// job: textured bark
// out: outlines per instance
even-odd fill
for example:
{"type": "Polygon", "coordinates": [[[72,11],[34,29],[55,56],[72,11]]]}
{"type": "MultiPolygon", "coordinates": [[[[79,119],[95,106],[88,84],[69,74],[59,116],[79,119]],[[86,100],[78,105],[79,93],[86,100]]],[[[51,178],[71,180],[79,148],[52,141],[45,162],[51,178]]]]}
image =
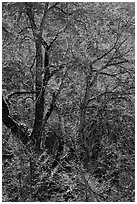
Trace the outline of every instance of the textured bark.
{"type": "Polygon", "coordinates": [[[36,47],[36,53],[37,51],[36,60],[37,64],[36,69],[36,98],[37,96],[35,107],[35,118],[34,125],[33,129],[32,136],[35,140],[35,148],[38,153],[40,150],[41,138],[42,134],[43,122],[44,119],[44,123],[47,122],[47,121],[51,114],[54,109],[54,103],[56,98],[53,93],[53,99],[50,106],[45,118],[43,118],[44,112],[44,105],[45,89],[48,83],[48,82],[52,75],[50,74],[49,65],[49,58],[47,50],[45,50],[44,67],[45,73],[44,71],[44,76],[43,81],[42,81],[41,77],[42,75],[39,70],[40,68],[38,67],[42,67],[42,51],[40,47],[39,48],[40,43],[39,41],[37,46],[36,47]],[[41,80],[42,82],[42,84],[41,85],[41,80]],[[41,53],[41,57],[40,55],[41,53]]]}
{"type": "Polygon", "coordinates": [[[31,136],[35,141],[35,148],[38,153],[40,149],[41,137],[41,129],[43,121],[44,107],[44,98],[45,88],[43,87],[42,78],[42,68],[43,70],[42,61],[42,46],[38,39],[37,40],[35,44],[36,46],[36,83],[35,81],[36,87],[36,95],[35,112],[35,117],[34,121],[33,130],[31,136]]]}
{"type": "Polygon", "coordinates": [[[35,82],[36,90],[35,88],[36,94],[35,113],[35,117],[34,121],[33,130],[31,136],[35,142],[34,147],[37,153],[40,151],[41,135],[41,130],[43,121],[44,107],[44,99],[45,87],[43,87],[42,75],[43,69],[43,65],[42,50],[42,46],[41,39],[42,33],[39,33],[38,35],[38,30],[35,22],[33,10],[32,3],[25,3],[26,5],[26,12],[28,16],[33,33],[33,35],[35,40],[36,56],[36,75],[35,82]]]}

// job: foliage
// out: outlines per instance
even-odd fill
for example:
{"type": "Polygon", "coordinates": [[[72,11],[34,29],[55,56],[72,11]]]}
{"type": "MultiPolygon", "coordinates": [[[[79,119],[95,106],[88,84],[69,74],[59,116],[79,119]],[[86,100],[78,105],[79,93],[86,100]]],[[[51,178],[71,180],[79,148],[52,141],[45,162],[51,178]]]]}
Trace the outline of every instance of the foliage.
{"type": "Polygon", "coordinates": [[[134,2],[128,2],[52,2],[4,2],[3,7],[2,27],[3,55],[3,96],[5,108],[3,108],[3,202],[10,202],[105,202],[134,202],[135,198],[135,140],[134,107],[135,95],[134,40],[134,23],[134,2]],[[8,118],[12,125],[8,126],[8,118]]]}

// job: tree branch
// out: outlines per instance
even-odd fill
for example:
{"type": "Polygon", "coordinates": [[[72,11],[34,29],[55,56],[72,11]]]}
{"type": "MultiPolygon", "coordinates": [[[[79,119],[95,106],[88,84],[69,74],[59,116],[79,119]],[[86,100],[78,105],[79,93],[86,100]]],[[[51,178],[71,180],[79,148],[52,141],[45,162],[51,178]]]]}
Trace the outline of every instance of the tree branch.
{"type": "Polygon", "coordinates": [[[54,38],[50,43],[47,48],[47,50],[51,50],[50,49],[52,45],[56,40],[59,35],[60,34],[64,31],[66,31],[64,30],[68,27],[67,26],[66,24],[65,28],[64,28],[60,31],[58,32],[54,38]]]}
{"type": "Polygon", "coordinates": [[[55,4],[48,8],[48,11],[52,10],[53,8],[57,8],[55,7],[61,2],[56,2],[55,4]]]}
{"type": "Polygon", "coordinates": [[[26,30],[28,29],[32,29],[33,28],[29,26],[24,28],[18,33],[20,35],[22,33],[26,30]]]}
{"type": "Polygon", "coordinates": [[[19,92],[15,92],[9,95],[8,96],[8,100],[10,100],[13,96],[18,95],[16,96],[21,95],[32,94],[36,94],[36,92],[34,91],[28,92],[30,91],[22,91],[24,92],[17,91],[19,92]]]}
{"type": "Polygon", "coordinates": [[[95,73],[108,76],[115,77],[117,76],[117,74],[113,74],[102,72],[98,72],[100,71],[93,70],[93,72],[97,72],[95,73]]]}
{"type": "Polygon", "coordinates": [[[92,62],[92,65],[98,61],[99,60],[100,60],[106,56],[114,49],[115,49],[116,45],[118,41],[118,37],[116,40],[116,41],[111,49],[103,54],[103,55],[99,57],[92,62]]]}
{"type": "MultiPolygon", "coordinates": [[[[62,81],[62,82],[57,93],[55,94],[54,92],[52,98],[52,103],[51,101],[50,107],[47,113],[46,114],[45,119],[44,117],[44,122],[45,124],[48,120],[48,119],[50,116],[52,112],[56,106],[55,103],[58,96],[61,90],[61,88],[63,84],[63,80],[65,77],[68,70],[67,68],[63,76],[62,81]]],[[[61,66],[60,66],[61,68],[63,67],[61,66]]],[[[51,74],[52,76],[52,73],[51,74]]]]}
{"type": "Polygon", "coordinates": [[[10,32],[3,26],[2,25],[2,29],[5,33],[10,34],[10,32]]]}
{"type": "Polygon", "coordinates": [[[116,91],[118,92],[109,91],[107,91],[105,92],[95,96],[92,98],[88,100],[87,105],[92,101],[95,100],[99,99],[98,98],[103,96],[109,94],[112,96],[113,96],[117,97],[114,99],[122,99],[128,101],[132,102],[131,101],[129,97],[128,98],[129,94],[128,93],[120,92],[116,91]],[[125,98],[126,95],[127,98],[125,98]]]}
{"type": "Polygon", "coordinates": [[[116,46],[118,42],[118,35],[116,41],[111,49],[103,54],[103,55],[99,57],[92,62],[92,65],[98,61],[99,60],[100,60],[106,56],[110,53],[112,52],[112,50],[116,49],[117,51],[128,38],[125,38],[118,46],[117,48],[116,46]]]}
{"type": "Polygon", "coordinates": [[[110,66],[114,66],[125,63],[129,63],[129,61],[125,59],[124,61],[116,62],[108,64],[107,67],[110,66]]]}
{"type": "Polygon", "coordinates": [[[32,11],[32,5],[33,7],[32,2],[25,2],[26,8],[26,13],[29,18],[31,26],[34,36],[35,36],[36,33],[35,32],[37,28],[34,20],[34,13],[32,11]]]}
{"type": "Polygon", "coordinates": [[[44,28],[44,26],[45,20],[48,9],[49,2],[46,2],[45,4],[44,13],[41,21],[40,28],[40,34],[41,36],[44,28]]]}

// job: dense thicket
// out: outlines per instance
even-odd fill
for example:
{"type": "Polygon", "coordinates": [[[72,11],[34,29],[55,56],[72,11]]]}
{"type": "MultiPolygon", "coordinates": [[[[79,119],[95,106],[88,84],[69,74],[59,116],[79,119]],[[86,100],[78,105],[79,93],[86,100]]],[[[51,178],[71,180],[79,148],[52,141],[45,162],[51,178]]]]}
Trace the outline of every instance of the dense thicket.
{"type": "Polygon", "coordinates": [[[3,86],[2,109],[3,133],[2,141],[3,145],[2,155],[3,161],[3,201],[10,202],[68,202],[72,201],[81,202],[133,202],[135,187],[135,164],[134,160],[135,150],[134,97],[135,84],[134,51],[134,2],[111,2],[107,3],[101,2],[69,2],[65,3],[53,2],[11,2],[2,4],[2,14],[3,70],[3,86]]]}

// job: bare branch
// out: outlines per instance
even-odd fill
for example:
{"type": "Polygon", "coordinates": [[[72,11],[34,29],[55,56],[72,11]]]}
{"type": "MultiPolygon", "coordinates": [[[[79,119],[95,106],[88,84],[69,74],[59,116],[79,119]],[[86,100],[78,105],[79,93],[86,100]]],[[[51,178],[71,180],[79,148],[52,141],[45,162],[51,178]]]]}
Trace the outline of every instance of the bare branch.
{"type": "Polygon", "coordinates": [[[95,60],[92,62],[92,65],[99,60],[100,60],[106,56],[111,52],[113,51],[111,50],[114,50],[118,41],[118,36],[116,40],[116,41],[111,49],[103,54],[103,55],[99,57],[95,60]]]}
{"type": "Polygon", "coordinates": [[[131,100],[128,93],[122,92],[116,91],[118,92],[110,91],[106,91],[106,92],[99,94],[93,97],[88,100],[87,105],[91,102],[91,101],[96,100],[101,97],[105,95],[111,94],[109,95],[113,96],[117,97],[114,99],[120,99],[121,100],[122,99],[128,101],[132,102],[131,101],[131,100]]]}
{"type": "Polygon", "coordinates": [[[3,26],[2,25],[2,30],[8,34],[10,34],[10,32],[3,26]]]}
{"type": "Polygon", "coordinates": [[[26,13],[29,19],[31,26],[34,36],[35,36],[35,31],[37,28],[37,27],[34,20],[34,14],[32,10],[32,2],[25,2],[26,9],[26,13]]]}
{"type": "Polygon", "coordinates": [[[26,27],[19,32],[18,34],[20,34],[24,32],[24,31],[28,29],[32,29],[33,28],[29,26],[27,27],[26,27]]]}
{"type": "Polygon", "coordinates": [[[92,72],[96,72],[97,74],[109,76],[113,77],[117,77],[118,74],[112,74],[103,72],[99,72],[95,70],[92,72]]]}
{"type": "Polygon", "coordinates": [[[126,63],[131,63],[129,61],[125,59],[125,60],[117,62],[110,63],[112,62],[114,58],[113,57],[109,59],[109,61],[99,70],[103,70],[106,69],[106,68],[111,66],[115,66],[126,63]]]}
{"type": "Polygon", "coordinates": [[[42,34],[44,27],[45,20],[48,13],[50,11],[56,7],[57,4],[58,6],[59,2],[55,3],[55,4],[48,8],[49,4],[49,2],[46,2],[45,4],[44,13],[41,21],[40,28],[40,36],[42,36],[42,34]]]}
{"type": "Polygon", "coordinates": [[[60,85],[59,89],[57,93],[53,93],[52,100],[52,101],[49,108],[48,113],[47,111],[46,115],[44,119],[44,123],[46,123],[48,120],[52,112],[56,107],[55,103],[59,94],[60,94],[62,86],[63,86],[63,82],[65,81],[63,81],[67,73],[68,69],[69,68],[67,68],[62,78],[62,81],[60,85]]]}
{"type": "Polygon", "coordinates": [[[47,1],[45,4],[44,13],[41,21],[40,28],[40,34],[41,36],[44,28],[44,25],[47,13],[48,9],[48,7],[49,3],[47,1]]]}
{"type": "Polygon", "coordinates": [[[129,61],[125,59],[124,61],[116,62],[108,64],[107,67],[110,66],[115,66],[120,64],[129,63],[129,61]]]}
{"type": "Polygon", "coordinates": [[[66,15],[69,14],[67,13],[62,9],[57,6],[54,7],[66,15]]]}
{"type": "Polygon", "coordinates": [[[56,7],[60,2],[56,2],[55,4],[48,8],[48,12],[49,11],[56,7]]]}
{"type": "Polygon", "coordinates": [[[34,75],[32,69],[34,65],[36,60],[36,55],[33,60],[33,62],[29,69],[30,69],[30,74],[31,72],[32,79],[34,79],[34,75]]]}
{"type": "Polygon", "coordinates": [[[92,65],[98,61],[99,60],[100,60],[106,56],[110,53],[115,49],[116,51],[121,47],[123,43],[127,41],[128,37],[123,40],[118,46],[116,46],[118,42],[119,38],[119,35],[117,35],[117,37],[116,41],[111,49],[103,54],[103,55],[99,57],[92,62],[92,65]]]}
{"type": "Polygon", "coordinates": [[[56,35],[50,44],[49,46],[48,44],[47,50],[49,50],[54,42],[55,42],[59,35],[60,34],[64,31],[66,30],[67,26],[66,24],[65,28],[64,28],[56,34],[56,35]]]}
{"type": "Polygon", "coordinates": [[[22,91],[24,92],[17,91],[19,92],[15,92],[9,95],[8,96],[8,100],[10,100],[13,96],[18,95],[16,96],[21,95],[32,94],[36,94],[36,92],[34,91],[29,91],[31,92],[27,91],[22,91]]]}

